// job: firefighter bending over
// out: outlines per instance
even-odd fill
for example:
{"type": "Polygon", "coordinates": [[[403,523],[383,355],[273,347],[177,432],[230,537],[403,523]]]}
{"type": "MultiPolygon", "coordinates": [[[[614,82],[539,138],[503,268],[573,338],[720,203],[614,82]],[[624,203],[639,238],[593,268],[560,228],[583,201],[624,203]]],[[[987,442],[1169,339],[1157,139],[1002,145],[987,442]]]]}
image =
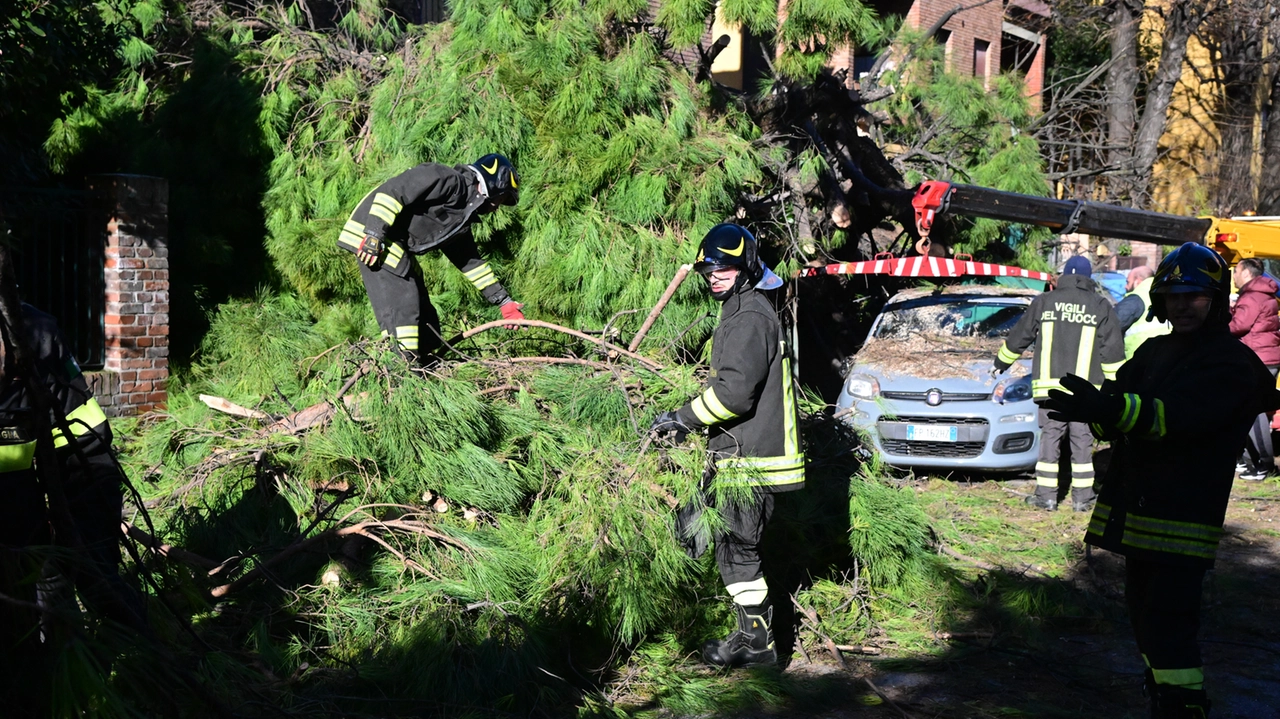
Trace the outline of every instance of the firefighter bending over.
{"type": "Polygon", "coordinates": [[[1125,596],[1138,647],[1147,665],[1146,678],[1154,719],[1203,719],[1210,712],[1197,640],[1202,579],[1214,562],[1234,476],[1234,465],[1253,420],[1259,413],[1280,407],[1273,378],[1254,352],[1229,333],[1228,268],[1220,256],[1202,245],[1187,243],[1161,261],[1151,289],[1153,317],[1172,323],[1172,334],[1148,338],[1116,375],[1100,389],[1074,374],[1063,378],[1061,390],[1052,390],[1046,406],[1058,420],[1089,423],[1097,437],[1111,441],[1114,452],[1084,541],[1126,556],[1125,596]]]}
{"type": "Polygon", "coordinates": [[[418,264],[411,256],[439,248],[491,304],[499,305],[504,320],[524,319],[520,304],[513,301],[480,254],[469,228],[479,217],[500,207],[517,205],[519,178],[509,159],[499,154],[488,154],[470,165],[447,166],[434,163],[422,163],[384,182],[363,198],[339,234],[338,247],[356,254],[361,263],[360,272],[380,329],[396,339],[399,351],[412,361],[420,361],[441,344],[439,318],[431,303],[418,264]]]}
{"type": "MultiPolygon", "coordinates": [[[[736,610],[737,629],[725,639],[708,641],[702,649],[707,664],[728,667],[773,664],[778,660],[772,632],[772,611],[761,563],[761,539],[774,507],[774,493],[804,488],[804,458],[800,448],[795,395],[784,335],[775,311],[762,291],[778,288],[782,283],[758,258],[756,239],[748,230],[733,224],[720,224],[703,238],[694,269],[708,281],[712,297],[723,304],[713,339],[710,378],[705,390],[678,410],[657,415],[650,429],[659,433],[674,432],[678,443],[692,430],[708,428],[708,468],[703,480],[704,502],[717,505],[726,529],[712,537],[720,574],[736,610]]],[[[687,509],[681,511],[680,532],[692,555],[700,555],[705,546],[687,509]]]]}
{"type": "MultiPolygon", "coordinates": [[[[1041,406],[1051,389],[1059,387],[1059,379],[1069,373],[1080,374],[1096,385],[1113,376],[1125,359],[1123,337],[1113,307],[1095,291],[1088,259],[1077,255],[1068,260],[1054,290],[1035,298],[999,350],[991,372],[993,378],[1008,369],[1033,342],[1038,342],[1033,361],[1032,378],[1033,400],[1041,406]]],[[[1039,411],[1040,440],[1035,493],[1026,500],[1030,505],[1052,511],[1058,507],[1059,468],[1061,447],[1064,437],[1069,440],[1070,450],[1072,506],[1075,511],[1089,511],[1095,498],[1092,456],[1092,438],[1086,424],[1054,421],[1042,406],[1039,411]]]]}

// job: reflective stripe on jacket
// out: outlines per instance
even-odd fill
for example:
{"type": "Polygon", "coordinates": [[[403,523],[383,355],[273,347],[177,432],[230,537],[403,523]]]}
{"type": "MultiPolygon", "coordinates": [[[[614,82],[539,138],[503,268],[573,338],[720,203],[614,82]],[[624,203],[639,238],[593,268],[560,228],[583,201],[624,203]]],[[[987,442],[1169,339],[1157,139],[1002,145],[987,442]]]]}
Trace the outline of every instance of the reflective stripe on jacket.
{"type": "Polygon", "coordinates": [[[999,360],[1012,365],[1034,341],[1039,343],[1034,354],[1032,373],[1032,392],[1035,399],[1046,398],[1049,390],[1060,386],[1060,379],[1068,373],[1079,375],[1096,385],[1113,376],[1124,360],[1123,343],[1118,321],[1111,305],[1094,290],[1093,279],[1079,275],[1063,275],[1056,290],[1035,297],[998,352],[999,360]]]}
{"type": "Polygon", "coordinates": [[[1154,278],[1147,278],[1138,284],[1129,295],[1135,296],[1142,301],[1143,309],[1141,315],[1126,331],[1124,337],[1124,347],[1126,360],[1130,359],[1141,344],[1152,337],[1168,334],[1171,330],[1171,325],[1167,322],[1163,322],[1149,316],[1151,304],[1150,297],[1150,291],[1154,278]]]}
{"type": "Polygon", "coordinates": [[[1222,328],[1186,334],[1173,333],[1148,339],[1102,390],[1121,399],[1121,414],[1114,427],[1092,426],[1095,436],[1112,441],[1113,455],[1084,541],[1128,556],[1170,564],[1211,567],[1220,538],[1237,458],[1251,424],[1259,413],[1280,405],[1273,379],[1254,353],[1222,328]]]}
{"type": "Polygon", "coordinates": [[[715,463],[717,482],[756,487],[775,492],[802,489],[804,481],[804,458],[800,445],[797,407],[790,362],[782,329],[772,306],[761,292],[747,289],[725,300],[713,341],[710,378],[703,392],[677,411],[682,422],[692,427],[709,427],[708,449],[715,463]]]}
{"type": "Polygon", "coordinates": [[[486,197],[478,191],[478,179],[473,169],[464,165],[453,167],[432,163],[423,163],[388,180],[371,191],[361,200],[340,232],[337,244],[340,248],[353,253],[357,253],[365,235],[369,234],[385,241],[388,248],[376,271],[386,271],[400,277],[408,276],[413,259],[410,254],[419,254],[438,247],[491,304],[503,304],[509,296],[486,261],[481,257],[469,227],[486,197]]]}

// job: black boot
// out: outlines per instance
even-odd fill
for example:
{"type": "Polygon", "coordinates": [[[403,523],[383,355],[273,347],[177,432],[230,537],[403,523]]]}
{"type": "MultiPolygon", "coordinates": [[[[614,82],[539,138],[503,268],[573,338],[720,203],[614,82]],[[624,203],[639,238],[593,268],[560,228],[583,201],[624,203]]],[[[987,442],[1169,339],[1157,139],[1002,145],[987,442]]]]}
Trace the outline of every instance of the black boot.
{"type": "Polygon", "coordinates": [[[1072,503],[1072,510],[1078,512],[1085,512],[1092,511],[1096,502],[1097,496],[1093,487],[1073,487],[1071,491],[1072,503]]]}
{"type": "Polygon", "coordinates": [[[736,605],[738,629],[723,640],[709,640],[703,646],[703,658],[706,663],[715,666],[731,668],[760,665],[777,665],[777,655],[771,630],[772,608],[767,601],[763,605],[753,606],[736,605]]]}
{"type": "Polygon", "coordinates": [[[1170,685],[1157,685],[1152,700],[1152,719],[1207,719],[1211,704],[1204,689],[1193,690],[1170,685]]]}
{"type": "Polygon", "coordinates": [[[1033,507],[1044,509],[1048,511],[1054,511],[1058,508],[1057,493],[1057,488],[1037,485],[1034,495],[1026,497],[1025,503],[1033,507]]]}

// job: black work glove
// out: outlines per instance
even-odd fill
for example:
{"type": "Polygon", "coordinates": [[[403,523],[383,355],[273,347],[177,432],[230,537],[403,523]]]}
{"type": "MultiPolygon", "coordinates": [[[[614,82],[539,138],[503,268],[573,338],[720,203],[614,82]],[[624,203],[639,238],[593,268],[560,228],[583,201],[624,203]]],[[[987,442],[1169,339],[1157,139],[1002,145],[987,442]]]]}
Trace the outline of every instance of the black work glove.
{"type": "Polygon", "coordinates": [[[996,379],[1003,373],[1008,370],[1011,365],[997,358],[993,362],[993,364],[989,371],[990,379],[996,379]]]}
{"type": "Polygon", "coordinates": [[[1049,410],[1048,418],[1062,422],[1079,422],[1099,425],[1109,428],[1115,427],[1123,411],[1123,400],[1117,396],[1105,394],[1085,379],[1073,374],[1068,374],[1061,379],[1062,390],[1056,389],[1048,390],[1048,400],[1041,405],[1049,410]]]}
{"type": "Polygon", "coordinates": [[[385,245],[380,238],[370,235],[365,235],[357,252],[358,259],[370,268],[374,268],[379,262],[385,249],[385,245]]]}
{"type": "Polygon", "coordinates": [[[650,426],[649,432],[659,435],[674,433],[674,442],[678,444],[683,443],[692,429],[684,424],[679,418],[676,411],[666,411],[656,416],[650,426]]]}

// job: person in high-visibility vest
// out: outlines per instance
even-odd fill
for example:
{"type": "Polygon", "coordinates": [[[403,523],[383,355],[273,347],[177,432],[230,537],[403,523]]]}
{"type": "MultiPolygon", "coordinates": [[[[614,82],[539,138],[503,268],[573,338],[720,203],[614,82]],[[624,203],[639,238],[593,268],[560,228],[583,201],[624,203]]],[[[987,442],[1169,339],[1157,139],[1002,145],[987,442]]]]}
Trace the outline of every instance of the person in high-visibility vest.
{"type": "Polygon", "coordinates": [[[1060,421],[1088,423],[1097,438],[1111,442],[1113,453],[1084,541],[1126,557],[1125,597],[1137,645],[1147,667],[1146,680],[1153,719],[1204,719],[1210,710],[1197,638],[1203,577],[1213,565],[1234,480],[1233,464],[1256,415],[1280,407],[1280,394],[1261,359],[1229,332],[1228,267],[1219,254],[1198,243],[1187,243],[1161,261],[1151,289],[1155,317],[1172,322],[1172,333],[1148,339],[1101,389],[1085,378],[1070,375],[1061,379],[1062,390],[1053,390],[1044,406],[1060,421]]]}
{"type": "MultiPolygon", "coordinates": [[[[1122,337],[1112,305],[1097,293],[1091,275],[1092,266],[1086,257],[1076,256],[1067,260],[1055,290],[1036,297],[1011,331],[993,363],[991,373],[994,378],[1009,368],[1033,342],[1039,342],[1032,363],[1032,398],[1039,405],[1047,398],[1049,390],[1059,387],[1059,379],[1070,372],[1085,376],[1097,385],[1110,378],[1124,361],[1122,337]]],[[[1063,438],[1070,442],[1072,508],[1076,511],[1089,511],[1095,498],[1091,434],[1086,426],[1053,420],[1042,407],[1038,415],[1041,432],[1034,494],[1026,499],[1028,505],[1052,511],[1058,507],[1059,463],[1063,438]]]]}
{"type": "Polygon", "coordinates": [[[1151,306],[1150,293],[1154,272],[1150,267],[1142,266],[1130,271],[1126,283],[1127,294],[1114,307],[1124,335],[1125,360],[1132,357],[1135,350],[1149,338],[1169,333],[1171,329],[1168,322],[1163,322],[1151,316],[1150,311],[1151,306]]]}

